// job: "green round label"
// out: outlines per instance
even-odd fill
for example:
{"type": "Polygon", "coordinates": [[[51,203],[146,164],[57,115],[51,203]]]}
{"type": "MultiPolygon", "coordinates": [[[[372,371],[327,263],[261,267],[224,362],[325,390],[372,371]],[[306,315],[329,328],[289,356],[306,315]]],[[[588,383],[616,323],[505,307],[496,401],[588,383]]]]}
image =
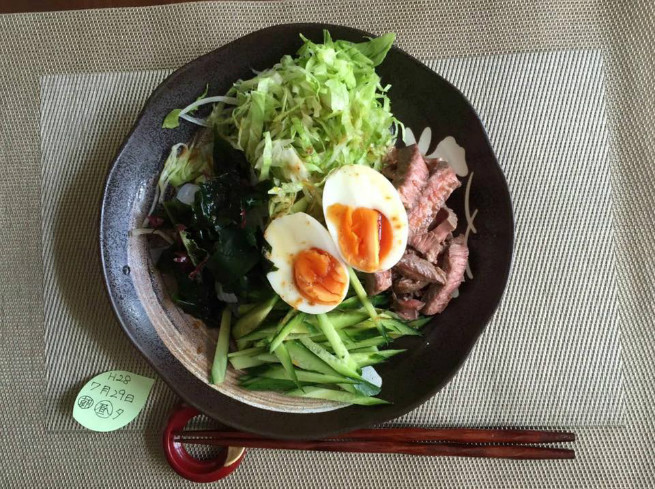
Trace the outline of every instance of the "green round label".
{"type": "Polygon", "coordinates": [[[131,372],[119,370],[112,370],[98,375],[90,380],[81,390],[76,397],[72,416],[83,426],[93,431],[106,432],[118,429],[126,425],[134,419],[144,407],[155,380],[131,372]]]}

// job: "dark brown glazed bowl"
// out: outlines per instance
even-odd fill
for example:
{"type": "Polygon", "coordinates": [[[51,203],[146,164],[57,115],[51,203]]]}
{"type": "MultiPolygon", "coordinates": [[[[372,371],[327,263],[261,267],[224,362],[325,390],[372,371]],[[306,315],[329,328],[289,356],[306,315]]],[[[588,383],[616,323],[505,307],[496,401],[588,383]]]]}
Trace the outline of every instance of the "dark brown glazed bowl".
{"type": "MultiPolygon", "coordinates": [[[[465,150],[468,169],[476,174],[471,190],[471,207],[480,211],[475,221],[478,233],[470,236],[470,265],[476,277],[460,286],[460,295],[425,328],[423,337],[407,337],[397,340],[392,347],[409,349],[377,369],[385,381],[380,396],[392,403],[387,406],[365,407],[353,406],[336,409],[334,404],[286,398],[266,393],[245,394],[235,385],[233,372],[225,385],[217,389],[206,382],[217,333],[175,308],[149,258],[145,238],[128,238],[129,231],[140,224],[153,197],[157,176],[172,144],[188,141],[196,128],[186,122],[173,131],[160,128],[166,113],[193,101],[209,82],[209,94],[224,94],[235,80],[252,76],[252,69],[260,70],[273,65],[285,54],[295,53],[301,43],[299,33],[320,42],[323,29],[328,29],[334,39],[361,41],[368,33],[341,26],[314,24],[288,24],[260,30],[209,53],[178,69],[153,92],[108,174],[102,205],[100,233],[101,256],[107,288],[115,311],[127,335],[165,381],[187,402],[213,418],[239,429],[279,438],[316,438],[384,422],[410,411],[438,392],[461,366],[501,299],[509,273],[513,242],[513,216],[507,185],[476,111],[457,89],[410,55],[394,47],[378,70],[384,84],[391,83],[390,97],[395,116],[418,135],[428,126],[432,133],[431,151],[441,139],[452,135],[465,150]]],[[[464,191],[461,187],[448,201],[461,218],[459,232],[464,231],[464,191]]]]}

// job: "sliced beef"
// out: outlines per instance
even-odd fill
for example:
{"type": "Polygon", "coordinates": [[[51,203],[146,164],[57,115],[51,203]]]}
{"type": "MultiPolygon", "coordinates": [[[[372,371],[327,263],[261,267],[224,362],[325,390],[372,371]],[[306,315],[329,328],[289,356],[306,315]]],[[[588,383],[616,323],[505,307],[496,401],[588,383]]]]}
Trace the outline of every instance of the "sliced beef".
{"type": "Polygon", "coordinates": [[[434,232],[430,232],[417,236],[413,236],[410,238],[409,245],[426,257],[427,260],[433,263],[437,262],[439,256],[444,249],[446,235],[443,239],[434,232]]]}
{"type": "Polygon", "coordinates": [[[409,297],[396,297],[393,304],[395,312],[402,318],[406,320],[413,320],[418,318],[420,310],[425,307],[425,303],[417,299],[409,297]]]}
{"type": "Polygon", "coordinates": [[[446,164],[440,163],[433,174],[431,174],[416,203],[408,212],[409,230],[410,236],[425,234],[439,211],[454,190],[460,186],[461,184],[453,170],[446,164]]]}
{"type": "Polygon", "coordinates": [[[429,176],[429,170],[416,144],[404,148],[396,150],[395,155],[397,166],[393,183],[399,193],[404,206],[408,210],[412,209],[419,200],[423,189],[429,176]]]}
{"type": "Polygon", "coordinates": [[[444,261],[444,268],[446,272],[446,281],[445,285],[431,284],[422,298],[425,303],[422,313],[426,315],[432,315],[442,312],[446,307],[450,300],[453,293],[459,286],[463,279],[467,263],[469,252],[467,245],[464,242],[464,236],[460,235],[452,240],[448,248],[444,261]]]}
{"type": "Polygon", "coordinates": [[[367,293],[370,296],[376,295],[390,288],[392,284],[392,278],[391,269],[386,271],[378,272],[370,274],[367,274],[365,279],[366,283],[366,287],[367,293]]]}
{"type": "Polygon", "coordinates": [[[452,239],[452,233],[457,227],[457,218],[453,211],[444,205],[451,193],[461,185],[455,173],[443,159],[424,159],[416,144],[403,148],[392,148],[385,158],[382,173],[393,182],[407,211],[409,223],[409,245],[404,255],[391,272],[368,275],[367,280],[368,294],[376,294],[391,287],[393,291],[393,308],[404,320],[416,319],[421,311],[430,315],[442,311],[446,306],[452,293],[461,283],[468,256],[468,250],[462,238],[452,239]],[[442,264],[446,269],[440,268],[437,263],[442,264]],[[445,256],[440,254],[447,248],[445,256]]]}
{"type": "Polygon", "coordinates": [[[449,206],[444,205],[437,213],[434,219],[430,225],[429,230],[433,230],[435,228],[439,225],[447,221],[452,228],[453,231],[456,228],[458,221],[457,217],[453,210],[448,207],[449,206]]]}
{"type": "Polygon", "coordinates": [[[413,253],[406,252],[394,268],[401,276],[414,280],[425,281],[431,283],[445,283],[446,276],[443,270],[426,260],[413,253]]]}
{"type": "Polygon", "coordinates": [[[436,263],[439,256],[443,250],[446,240],[457,227],[457,217],[453,211],[445,205],[438,213],[434,222],[436,225],[432,230],[420,235],[413,235],[409,241],[409,245],[422,254],[429,262],[436,263]]]}
{"type": "Polygon", "coordinates": [[[410,294],[418,291],[422,289],[427,286],[430,282],[423,280],[415,280],[405,277],[399,277],[393,284],[393,289],[396,294],[410,294]]]}

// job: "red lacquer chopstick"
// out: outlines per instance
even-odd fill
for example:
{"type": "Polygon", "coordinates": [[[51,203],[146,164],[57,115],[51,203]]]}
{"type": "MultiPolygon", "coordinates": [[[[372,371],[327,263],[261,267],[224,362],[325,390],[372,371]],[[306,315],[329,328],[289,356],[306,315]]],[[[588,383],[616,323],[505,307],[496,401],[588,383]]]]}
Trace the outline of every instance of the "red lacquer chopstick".
{"type": "Polygon", "coordinates": [[[574,450],[557,448],[514,445],[486,445],[430,444],[390,441],[365,440],[322,440],[310,441],[288,440],[275,440],[262,438],[244,437],[240,438],[235,436],[228,440],[216,438],[207,438],[179,437],[176,442],[206,445],[224,446],[228,443],[233,446],[252,448],[296,450],[327,451],[361,453],[393,453],[424,456],[446,456],[513,459],[574,459],[574,450]]]}
{"type": "MultiPolygon", "coordinates": [[[[428,429],[420,428],[387,428],[383,429],[363,429],[333,436],[325,439],[350,440],[370,440],[394,442],[407,442],[436,441],[460,443],[522,443],[526,444],[568,442],[575,441],[575,434],[568,432],[533,430],[505,429],[480,429],[458,428],[428,429]]],[[[224,440],[237,439],[262,439],[259,435],[241,432],[231,431],[199,430],[195,431],[184,431],[177,434],[182,437],[211,438],[218,438],[224,440]]]]}
{"type": "Polygon", "coordinates": [[[522,459],[574,459],[574,450],[548,447],[528,446],[523,444],[533,444],[575,441],[574,433],[536,430],[447,428],[443,429],[401,428],[388,428],[386,429],[364,429],[338,435],[322,440],[275,440],[244,432],[207,430],[179,432],[176,436],[176,441],[183,443],[223,446],[227,445],[254,448],[353,452],[364,453],[396,453],[427,456],[449,456],[522,459]]]}

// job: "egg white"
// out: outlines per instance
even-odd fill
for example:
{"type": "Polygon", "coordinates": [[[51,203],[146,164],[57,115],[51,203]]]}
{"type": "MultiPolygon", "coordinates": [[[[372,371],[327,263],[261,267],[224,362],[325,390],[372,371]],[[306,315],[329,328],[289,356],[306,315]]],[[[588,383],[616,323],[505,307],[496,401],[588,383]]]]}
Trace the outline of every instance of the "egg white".
{"type": "Polygon", "coordinates": [[[269,282],[276,293],[288,304],[300,311],[312,314],[318,314],[327,312],[335,308],[346,296],[348,289],[348,275],[346,266],[341,259],[338,249],[327,230],[314,218],[304,213],[297,213],[278,218],[271,222],[265,232],[264,236],[271,248],[269,258],[277,269],[267,274],[269,282]],[[300,252],[312,248],[317,248],[325,251],[335,257],[341,267],[346,280],[340,300],[337,304],[329,305],[312,303],[302,295],[295,285],[293,265],[295,256],[300,252]]]}
{"type": "MultiPolygon", "coordinates": [[[[407,214],[397,191],[391,182],[383,175],[370,167],[359,165],[352,165],[342,167],[335,171],[327,178],[323,192],[323,209],[328,229],[335,242],[339,244],[339,236],[338,227],[327,216],[328,208],[334,204],[341,204],[354,208],[363,207],[377,210],[389,220],[393,234],[393,238],[390,252],[380,261],[379,268],[374,271],[382,271],[390,269],[400,260],[406,249],[408,237],[408,223],[407,214]]],[[[343,253],[341,253],[342,260],[348,262],[343,253]]],[[[348,263],[355,268],[354,264],[348,263]]]]}

